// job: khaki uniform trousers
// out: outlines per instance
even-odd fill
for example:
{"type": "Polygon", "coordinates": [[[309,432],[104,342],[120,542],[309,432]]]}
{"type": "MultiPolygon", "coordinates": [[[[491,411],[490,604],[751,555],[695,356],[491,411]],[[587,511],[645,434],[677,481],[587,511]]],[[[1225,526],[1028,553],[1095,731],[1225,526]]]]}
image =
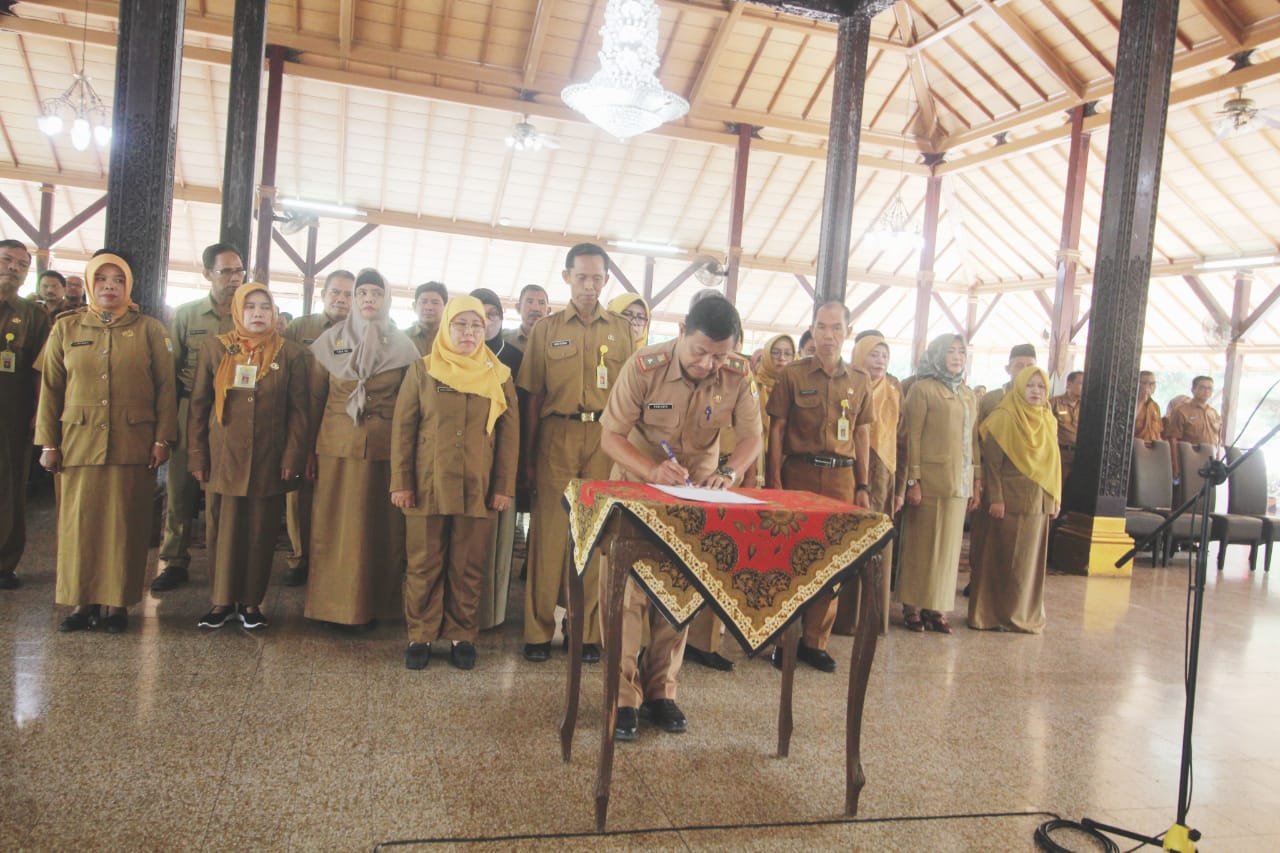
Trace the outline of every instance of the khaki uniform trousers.
{"type": "MultiPolygon", "coordinates": [[[[856,481],[853,467],[837,468],[820,468],[796,457],[788,457],[783,463],[781,475],[783,489],[805,491],[848,502],[853,500],[856,481]]],[[[825,650],[834,625],[837,611],[836,596],[829,592],[823,592],[811,600],[802,614],[802,642],[809,648],[825,650]]]]}
{"type": "MultiPolygon", "coordinates": [[[[548,643],[555,634],[555,612],[563,591],[566,545],[569,535],[568,515],[561,504],[563,492],[572,478],[607,480],[614,463],[600,448],[602,428],[598,422],[585,423],[571,419],[549,416],[540,421],[535,464],[536,493],[532,516],[524,612],[524,638],[526,643],[548,643]]],[[[598,561],[592,561],[584,575],[584,643],[600,643],[598,561]]]]}
{"type": "MultiPolygon", "coordinates": [[[[895,479],[873,451],[869,463],[870,510],[887,514],[892,520],[895,486],[895,479]]],[[[834,633],[850,636],[855,632],[860,605],[861,584],[852,577],[842,588],[838,596],[837,614],[833,629],[834,633]]],[[[888,631],[893,557],[893,543],[889,543],[882,551],[882,587],[880,591],[881,599],[882,623],[879,630],[882,636],[888,631]]]]}
{"type": "Polygon", "coordinates": [[[718,653],[721,646],[723,630],[723,624],[709,606],[703,608],[694,618],[688,628],[687,644],[699,650],[711,653],[718,653]]]}
{"type": "Polygon", "coordinates": [[[287,566],[291,569],[308,568],[308,546],[311,532],[312,512],[315,488],[315,481],[303,480],[299,488],[286,494],[286,524],[292,548],[287,555],[287,566]]]}
{"type": "Polygon", "coordinates": [[[166,566],[188,569],[190,562],[190,544],[192,524],[200,486],[188,470],[188,446],[187,425],[190,407],[190,399],[184,396],[178,402],[177,415],[178,439],[171,452],[166,474],[167,510],[164,539],[158,554],[159,561],[166,566]]]}
{"type": "MultiPolygon", "coordinates": [[[[650,601],[636,581],[628,573],[623,598],[620,673],[618,707],[638,708],[643,701],[676,698],[678,676],[682,665],[688,630],[674,628],[650,601]],[[650,637],[645,648],[643,672],[636,662],[642,643],[642,635],[647,625],[650,637]]],[[[600,600],[605,599],[609,567],[607,559],[596,561],[600,571],[597,593],[600,600]]],[[[599,609],[595,627],[603,633],[603,609],[599,609]]]]}
{"type": "Polygon", "coordinates": [[[477,614],[494,519],[454,515],[405,515],[407,563],[404,585],[404,609],[409,643],[429,643],[441,638],[453,641],[475,642],[479,634],[477,614]]]}

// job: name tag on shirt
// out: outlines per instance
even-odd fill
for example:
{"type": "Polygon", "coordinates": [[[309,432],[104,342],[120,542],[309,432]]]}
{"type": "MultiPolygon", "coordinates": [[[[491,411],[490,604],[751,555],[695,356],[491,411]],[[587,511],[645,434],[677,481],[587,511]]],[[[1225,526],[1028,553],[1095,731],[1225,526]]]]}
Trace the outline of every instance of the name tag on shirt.
{"type": "Polygon", "coordinates": [[[669,410],[673,409],[673,404],[667,403],[647,403],[647,408],[651,410],[669,410]]]}
{"type": "Polygon", "coordinates": [[[349,354],[353,352],[353,348],[339,348],[332,351],[333,355],[340,355],[349,354]]]}
{"type": "Polygon", "coordinates": [[[205,335],[209,332],[205,329],[188,329],[188,335],[192,336],[205,335]]]}
{"type": "Polygon", "coordinates": [[[88,345],[92,344],[92,340],[85,340],[81,341],[75,341],[70,344],[71,347],[76,347],[88,345]]]}
{"type": "Polygon", "coordinates": [[[810,396],[818,394],[818,389],[804,389],[799,391],[798,396],[810,396]]]}
{"type": "Polygon", "coordinates": [[[314,343],[315,339],[305,339],[305,337],[302,341],[303,344],[308,345],[314,343]]]}
{"type": "Polygon", "coordinates": [[[455,389],[452,388],[446,385],[437,385],[437,393],[456,393],[455,389]]]}
{"type": "Polygon", "coordinates": [[[561,347],[566,346],[571,344],[571,340],[567,339],[563,339],[565,340],[552,341],[551,344],[552,347],[561,347]]]}

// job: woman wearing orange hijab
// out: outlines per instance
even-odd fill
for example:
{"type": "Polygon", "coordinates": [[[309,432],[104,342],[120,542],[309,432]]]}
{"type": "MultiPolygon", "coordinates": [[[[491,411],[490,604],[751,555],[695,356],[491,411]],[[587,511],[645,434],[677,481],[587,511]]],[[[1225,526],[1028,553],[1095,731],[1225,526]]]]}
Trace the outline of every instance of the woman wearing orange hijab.
{"type": "Polygon", "coordinates": [[[206,340],[199,354],[193,386],[188,425],[188,468],[206,492],[212,608],[197,624],[211,630],[238,619],[247,631],[268,627],[260,608],[266,589],[286,493],[295,487],[309,451],[309,359],[302,345],[283,339],[276,328],[274,300],[265,284],[245,283],[232,296],[233,330],[206,340]]]}
{"type": "Polygon", "coordinates": [[[168,459],[170,446],[177,439],[175,373],[170,337],[161,321],[140,313],[130,298],[134,278],[128,263],[118,255],[101,252],[93,257],[85,269],[87,307],[60,317],[49,336],[44,352],[35,442],[43,447],[39,463],[47,470],[62,473],[57,529],[58,539],[56,603],[75,607],[60,625],[60,631],[77,631],[99,626],[118,634],[128,628],[127,608],[141,602],[152,523],[152,498],[155,488],[155,470],[168,459]]]}

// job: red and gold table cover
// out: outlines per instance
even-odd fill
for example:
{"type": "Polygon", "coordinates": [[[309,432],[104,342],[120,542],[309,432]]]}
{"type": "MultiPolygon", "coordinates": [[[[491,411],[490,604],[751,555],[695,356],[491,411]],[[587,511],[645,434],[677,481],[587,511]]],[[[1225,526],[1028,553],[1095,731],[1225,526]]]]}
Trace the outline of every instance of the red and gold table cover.
{"type": "Polygon", "coordinates": [[[678,627],[685,626],[708,599],[749,655],[770,644],[814,596],[836,583],[843,573],[877,553],[892,536],[893,527],[888,516],[809,492],[747,489],[736,490],[765,504],[713,504],[681,500],[645,484],[622,481],[573,480],[564,493],[573,540],[575,569],[582,575],[613,511],[620,508],[649,530],[662,546],[660,559],[640,559],[631,572],[666,618],[678,627]]]}

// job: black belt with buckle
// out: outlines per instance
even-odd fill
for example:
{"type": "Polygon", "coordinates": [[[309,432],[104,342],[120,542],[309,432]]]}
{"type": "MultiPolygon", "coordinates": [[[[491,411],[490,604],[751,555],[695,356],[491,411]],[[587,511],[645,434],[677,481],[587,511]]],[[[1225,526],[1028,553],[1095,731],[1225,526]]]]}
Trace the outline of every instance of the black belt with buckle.
{"type": "Polygon", "coordinates": [[[822,468],[842,468],[853,467],[856,463],[856,459],[841,456],[808,454],[800,457],[811,465],[822,468]]]}
{"type": "Polygon", "coordinates": [[[583,412],[569,414],[551,413],[547,413],[552,417],[562,418],[572,420],[580,421],[586,423],[597,422],[603,413],[599,411],[583,412]]]}

